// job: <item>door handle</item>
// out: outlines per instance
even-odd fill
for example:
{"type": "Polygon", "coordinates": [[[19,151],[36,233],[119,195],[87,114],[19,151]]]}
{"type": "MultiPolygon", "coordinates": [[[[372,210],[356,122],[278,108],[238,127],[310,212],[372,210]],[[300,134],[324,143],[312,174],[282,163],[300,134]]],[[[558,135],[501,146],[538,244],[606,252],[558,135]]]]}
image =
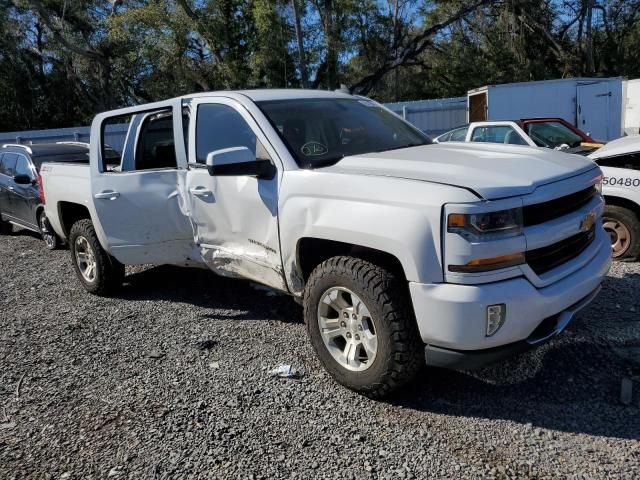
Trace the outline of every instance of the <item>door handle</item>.
{"type": "Polygon", "coordinates": [[[198,196],[204,197],[208,196],[212,194],[212,192],[204,187],[198,187],[194,188],[191,188],[190,191],[193,195],[198,196]]]}
{"type": "Polygon", "coordinates": [[[15,192],[15,188],[11,186],[10,187],[9,185],[8,190],[13,192],[14,190],[15,192]]]}
{"type": "Polygon", "coordinates": [[[94,195],[95,200],[96,199],[106,199],[113,200],[119,197],[120,193],[116,191],[104,191],[94,195]]]}

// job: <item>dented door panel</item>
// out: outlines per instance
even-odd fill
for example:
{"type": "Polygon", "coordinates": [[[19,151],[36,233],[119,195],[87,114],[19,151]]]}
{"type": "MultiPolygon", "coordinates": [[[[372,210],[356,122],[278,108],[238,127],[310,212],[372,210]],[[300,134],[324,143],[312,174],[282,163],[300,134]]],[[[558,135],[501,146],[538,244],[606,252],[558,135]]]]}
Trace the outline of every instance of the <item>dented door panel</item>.
{"type": "Polygon", "coordinates": [[[278,166],[277,156],[249,114],[230,99],[207,99],[192,103],[189,136],[189,151],[190,167],[188,172],[186,189],[189,205],[189,213],[194,232],[194,240],[199,249],[203,261],[216,273],[224,276],[250,279],[279,290],[287,291],[282,268],[278,224],[278,188],[280,180],[280,173],[272,179],[260,179],[249,176],[211,176],[204,166],[196,163],[196,137],[197,109],[199,105],[212,103],[226,105],[235,109],[247,123],[273,161],[278,166]]]}

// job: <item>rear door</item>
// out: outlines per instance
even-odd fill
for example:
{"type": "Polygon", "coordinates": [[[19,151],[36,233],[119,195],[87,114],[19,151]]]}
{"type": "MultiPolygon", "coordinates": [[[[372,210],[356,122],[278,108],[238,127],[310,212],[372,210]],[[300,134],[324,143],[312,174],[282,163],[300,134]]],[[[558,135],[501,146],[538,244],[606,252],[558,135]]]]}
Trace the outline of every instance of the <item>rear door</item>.
{"type": "Polygon", "coordinates": [[[269,159],[281,170],[279,160],[264,134],[249,113],[237,102],[224,98],[209,98],[195,101],[191,103],[191,122],[189,132],[189,170],[187,179],[191,216],[195,231],[196,241],[203,259],[216,273],[227,276],[247,278],[281,290],[286,290],[281,261],[278,225],[278,190],[279,174],[270,179],[260,179],[247,175],[228,176],[210,175],[205,165],[207,155],[213,151],[235,147],[246,147],[259,158],[269,159]]]}
{"type": "Polygon", "coordinates": [[[98,169],[92,169],[92,196],[98,220],[110,252],[116,259],[126,264],[183,264],[189,261],[193,240],[192,228],[185,210],[184,199],[179,186],[184,180],[186,169],[181,118],[175,119],[171,106],[146,112],[109,118],[102,123],[100,143],[101,149],[98,169]],[[108,152],[105,141],[114,131],[120,131],[130,125],[123,145],[111,144],[108,152]],[[114,150],[120,157],[119,165],[114,164],[114,150]],[[182,147],[176,150],[176,142],[183,142],[182,147]]]}
{"type": "Polygon", "coordinates": [[[594,84],[577,85],[577,113],[578,123],[577,127],[588,134],[593,138],[597,140],[606,140],[610,139],[609,113],[609,104],[612,93],[609,88],[607,83],[592,83],[594,84]]]}

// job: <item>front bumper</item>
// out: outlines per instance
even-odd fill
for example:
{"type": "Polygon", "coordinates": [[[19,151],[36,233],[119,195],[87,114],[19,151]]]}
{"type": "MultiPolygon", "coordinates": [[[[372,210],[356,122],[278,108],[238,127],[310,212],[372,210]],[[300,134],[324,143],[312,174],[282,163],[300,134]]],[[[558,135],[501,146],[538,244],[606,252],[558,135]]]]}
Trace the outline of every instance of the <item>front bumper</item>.
{"type": "MultiPolygon", "coordinates": [[[[562,331],[580,308],[584,307],[596,296],[603,278],[611,265],[611,247],[606,235],[598,234],[590,249],[594,256],[581,268],[544,288],[537,288],[523,277],[479,285],[439,284],[426,284],[410,283],[411,296],[422,341],[427,345],[427,355],[436,363],[436,358],[445,356],[442,352],[454,352],[453,357],[483,355],[499,359],[548,340],[562,331]],[[506,304],[506,316],[503,326],[491,337],[486,337],[486,307],[495,304],[506,304]],[[548,334],[534,342],[535,335],[551,324],[548,334]]],[[[446,361],[447,365],[457,363],[450,359],[446,361]]]]}
{"type": "Polygon", "coordinates": [[[565,329],[574,317],[596,297],[602,288],[600,286],[586,297],[562,312],[543,320],[527,339],[501,346],[487,349],[475,350],[458,350],[438,347],[431,345],[425,345],[425,360],[428,365],[458,370],[473,370],[499,361],[547,343],[565,329]]]}

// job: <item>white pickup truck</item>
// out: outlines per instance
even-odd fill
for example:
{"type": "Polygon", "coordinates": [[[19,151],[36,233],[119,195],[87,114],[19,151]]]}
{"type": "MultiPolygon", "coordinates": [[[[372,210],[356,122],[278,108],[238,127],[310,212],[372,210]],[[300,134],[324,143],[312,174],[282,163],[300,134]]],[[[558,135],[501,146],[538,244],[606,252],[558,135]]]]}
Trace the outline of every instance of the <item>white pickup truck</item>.
{"type": "Polygon", "coordinates": [[[105,296],[122,284],[125,264],[206,265],[218,274],[249,279],[288,293],[302,303],[309,337],[324,367],[343,385],[373,397],[384,395],[410,380],[423,364],[469,370],[546,342],[564,329],[575,314],[596,296],[612,259],[609,239],[602,227],[601,171],[592,161],[573,155],[515,146],[433,144],[421,132],[372,100],[338,93],[297,90],[258,90],[233,92],[205,93],[99,114],[92,123],[89,167],[49,163],[41,167],[48,219],[56,233],[67,240],[79,280],[88,291],[105,296]],[[127,131],[125,141],[114,141],[118,132],[127,131]],[[108,145],[119,154],[105,155],[108,145]]]}

